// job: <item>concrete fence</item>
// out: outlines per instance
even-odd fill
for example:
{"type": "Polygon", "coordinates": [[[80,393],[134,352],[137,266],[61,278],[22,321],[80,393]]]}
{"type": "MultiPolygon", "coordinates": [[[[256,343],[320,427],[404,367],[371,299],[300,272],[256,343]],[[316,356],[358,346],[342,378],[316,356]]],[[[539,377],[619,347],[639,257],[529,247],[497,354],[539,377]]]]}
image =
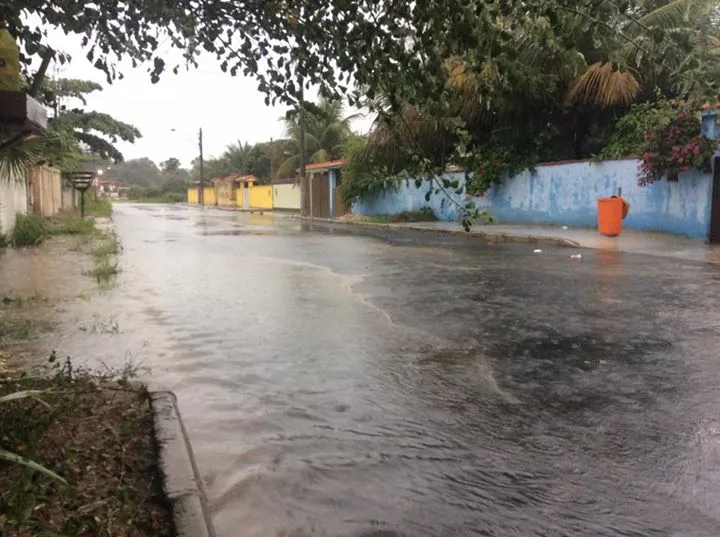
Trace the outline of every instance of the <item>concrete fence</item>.
{"type": "Polygon", "coordinates": [[[17,214],[26,214],[28,206],[28,197],[26,177],[22,176],[0,176],[0,232],[4,235],[9,235],[14,229],[17,214]]]}
{"type": "MultiPolygon", "coordinates": [[[[250,209],[265,209],[270,210],[275,209],[299,211],[301,205],[300,201],[301,197],[300,186],[293,182],[268,185],[250,185],[233,188],[230,183],[221,183],[204,189],[204,205],[209,206],[216,206],[227,208],[250,209]]],[[[192,204],[199,204],[198,188],[192,187],[187,189],[187,203],[192,204]]]]}
{"type": "MultiPolygon", "coordinates": [[[[577,226],[595,228],[597,220],[597,198],[615,195],[621,189],[622,195],[630,204],[630,212],[623,224],[626,228],[666,232],[704,239],[708,238],[711,210],[712,176],[695,171],[682,173],[678,181],[663,180],[651,185],[642,187],[637,184],[638,159],[597,162],[584,161],[539,165],[534,172],[526,171],[491,187],[483,198],[474,198],[480,208],[486,209],[501,223],[524,223],[577,226]]],[[[414,211],[430,206],[439,219],[450,221],[458,219],[459,207],[442,195],[432,195],[429,203],[424,198],[430,184],[426,183],[417,188],[413,181],[398,181],[398,189],[370,194],[353,204],[353,213],[360,215],[398,214],[404,211],[414,211]]],[[[466,196],[451,193],[451,198],[461,205],[467,200],[466,196]]],[[[464,174],[458,173],[445,176],[463,182],[464,174]]]]}
{"type": "Polygon", "coordinates": [[[272,185],[273,191],[273,204],[274,208],[284,210],[292,210],[299,211],[301,208],[301,202],[300,185],[293,182],[289,183],[278,183],[272,185]]]}

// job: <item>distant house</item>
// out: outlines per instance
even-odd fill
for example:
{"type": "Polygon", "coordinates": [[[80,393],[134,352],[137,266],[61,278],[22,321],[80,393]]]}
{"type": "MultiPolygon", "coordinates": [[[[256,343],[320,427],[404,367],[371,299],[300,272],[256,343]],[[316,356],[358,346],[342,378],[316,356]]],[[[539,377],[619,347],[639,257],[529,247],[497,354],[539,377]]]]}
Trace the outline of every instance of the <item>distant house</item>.
{"type": "Polygon", "coordinates": [[[117,181],[111,180],[97,180],[97,193],[99,197],[106,198],[116,199],[120,197],[120,186],[117,181]]]}
{"type": "Polygon", "coordinates": [[[339,160],[325,162],[308,164],[306,168],[306,177],[301,181],[302,215],[320,218],[332,218],[342,216],[348,211],[341,197],[339,188],[342,180],[341,172],[345,161],[339,160]]]}

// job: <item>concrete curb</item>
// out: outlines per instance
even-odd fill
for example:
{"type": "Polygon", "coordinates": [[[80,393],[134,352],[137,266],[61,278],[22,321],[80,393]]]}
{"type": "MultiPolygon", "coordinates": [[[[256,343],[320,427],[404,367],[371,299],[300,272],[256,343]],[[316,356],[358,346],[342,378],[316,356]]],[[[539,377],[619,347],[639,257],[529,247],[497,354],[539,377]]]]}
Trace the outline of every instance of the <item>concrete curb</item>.
{"type": "Polygon", "coordinates": [[[216,537],[207,505],[207,500],[190,443],[177,406],[177,400],[174,393],[167,391],[149,393],[153,410],[155,431],[160,453],[160,468],[164,476],[163,487],[166,495],[173,505],[173,515],[177,537],[216,537]]]}
{"type": "Polygon", "coordinates": [[[462,229],[457,230],[424,228],[401,224],[388,224],[369,222],[358,222],[319,218],[300,217],[304,221],[360,228],[378,229],[389,232],[400,233],[415,232],[427,234],[447,236],[458,236],[480,240],[490,244],[513,243],[542,244],[576,248],[586,248],[579,243],[569,239],[539,235],[517,235],[477,231],[473,232],[467,232],[462,229]]]}

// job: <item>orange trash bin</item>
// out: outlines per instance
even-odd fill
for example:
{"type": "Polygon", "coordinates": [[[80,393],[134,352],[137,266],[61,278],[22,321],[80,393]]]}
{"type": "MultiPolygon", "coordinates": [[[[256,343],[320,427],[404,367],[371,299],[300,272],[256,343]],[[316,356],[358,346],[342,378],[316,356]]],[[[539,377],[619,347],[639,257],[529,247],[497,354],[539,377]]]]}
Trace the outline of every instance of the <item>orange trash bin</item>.
{"type": "Polygon", "coordinates": [[[616,236],[620,234],[622,230],[622,221],[628,213],[629,206],[625,200],[617,196],[607,198],[598,198],[598,231],[602,234],[608,236],[616,236]]]}

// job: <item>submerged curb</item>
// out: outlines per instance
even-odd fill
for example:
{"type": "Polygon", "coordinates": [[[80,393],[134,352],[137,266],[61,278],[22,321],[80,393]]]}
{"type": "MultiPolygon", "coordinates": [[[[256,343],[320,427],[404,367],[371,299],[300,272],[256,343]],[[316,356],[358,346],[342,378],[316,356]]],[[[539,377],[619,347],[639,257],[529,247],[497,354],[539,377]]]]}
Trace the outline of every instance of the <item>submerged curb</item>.
{"type": "Polygon", "coordinates": [[[462,229],[438,229],[399,224],[391,224],[333,219],[301,217],[302,221],[346,226],[360,228],[380,229],[389,232],[403,233],[414,232],[436,235],[459,236],[480,240],[490,244],[511,243],[545,244],[565,247],[582,248],[581,244],[573,240],[557,237],[538,235],[519,235],[478,231],[472,232],[467,232],[462,229]]]}
{"type": "Polygon", "coordinates": [[[164,476],[163,487],[166,495],[173,505],[173,516],[177,537],[216,537],[210,516],[206,497],[191,446],[177,406],[177,400],[174,393],[167,391],[149,393],[153,411],[155,431],[160,453],[160,468],[164,476]]]}

